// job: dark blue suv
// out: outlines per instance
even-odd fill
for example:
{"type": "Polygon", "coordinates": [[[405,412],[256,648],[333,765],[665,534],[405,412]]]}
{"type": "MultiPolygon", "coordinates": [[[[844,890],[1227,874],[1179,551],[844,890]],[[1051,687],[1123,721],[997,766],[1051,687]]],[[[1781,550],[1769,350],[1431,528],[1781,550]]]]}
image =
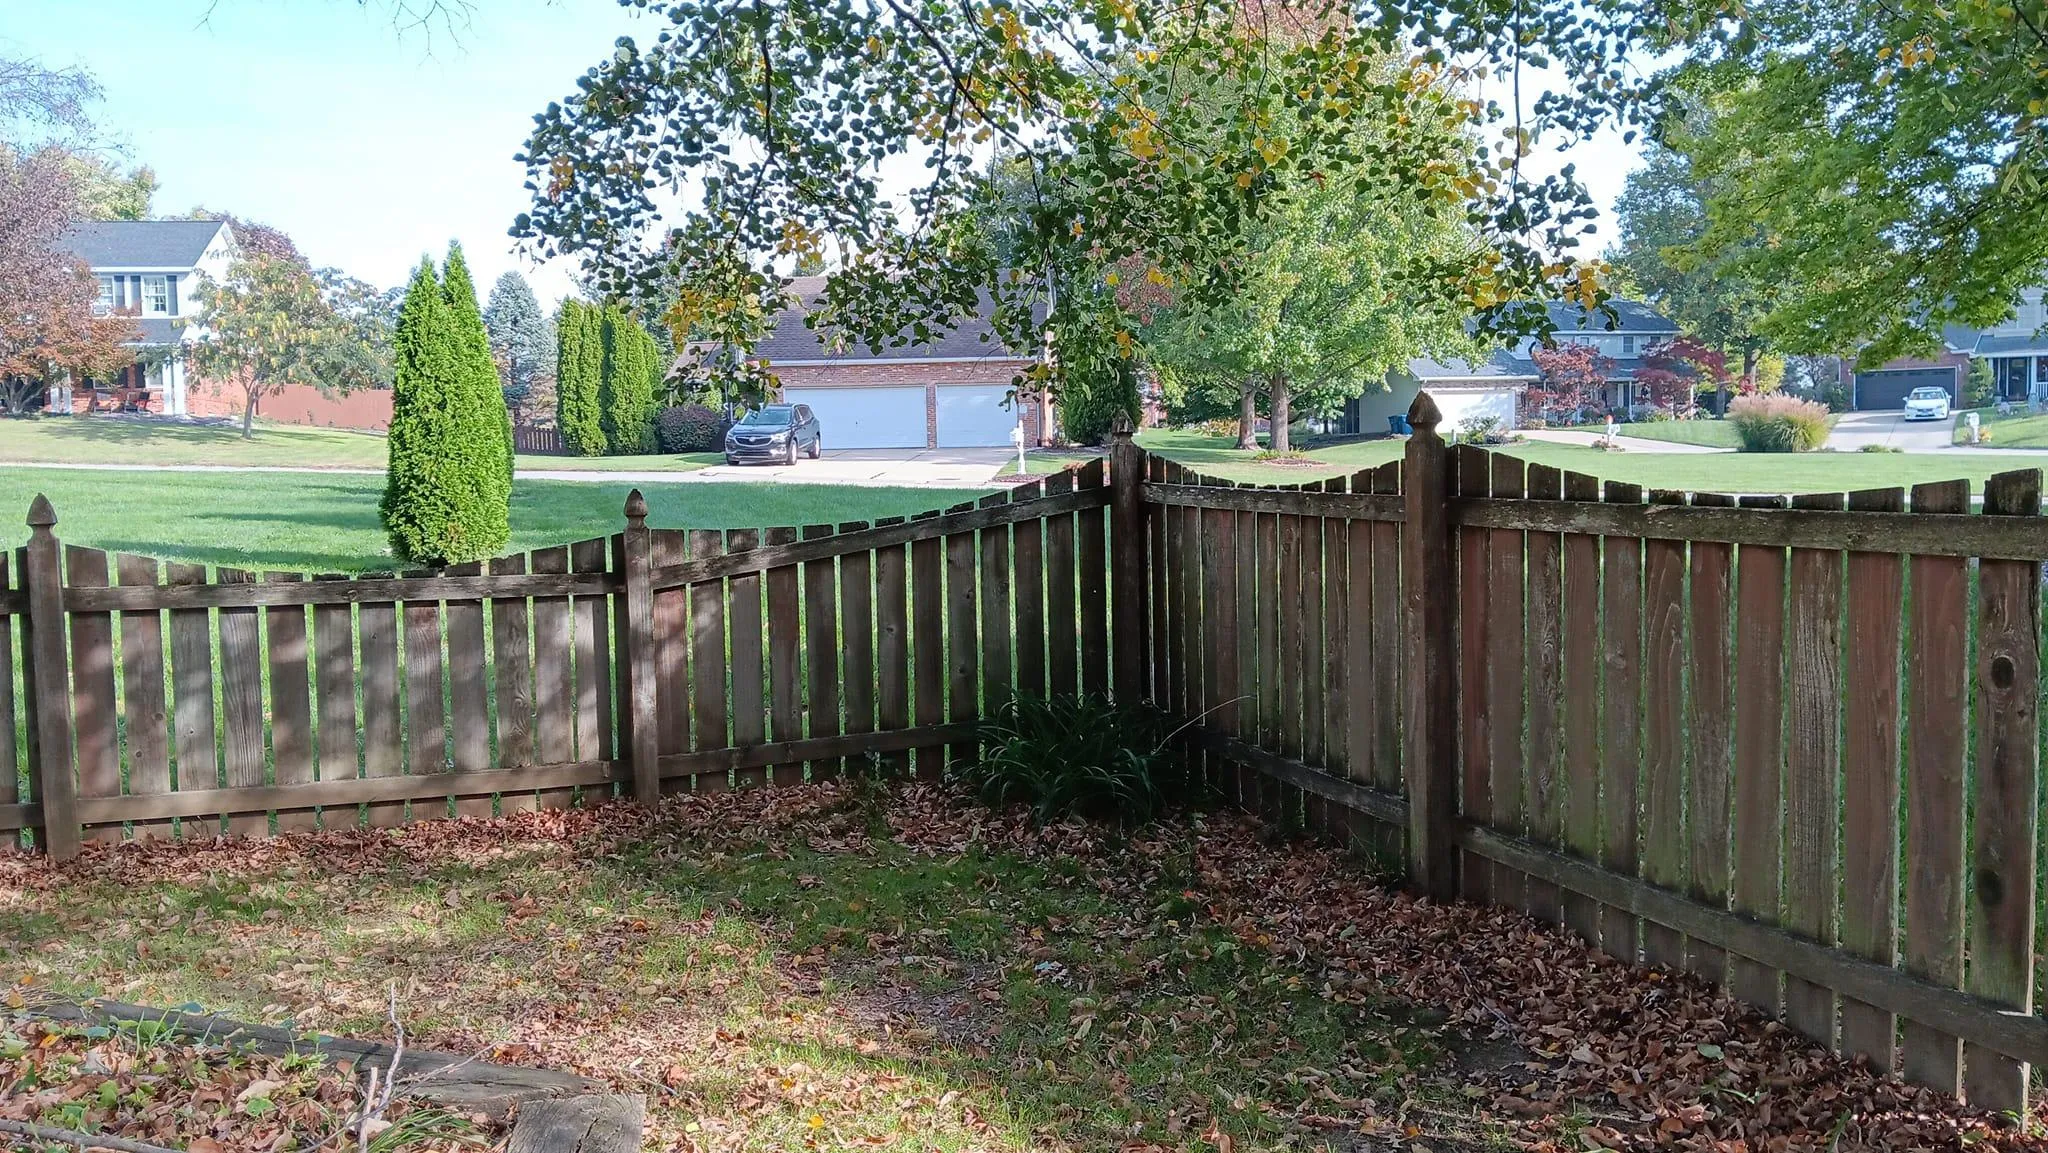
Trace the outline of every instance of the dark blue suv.
{"type": "Polygon", "coordinates": [[[727,464],[738,464],[748,461],[770,461],[794,465],[800,452],[814,460],[822,456],[822,438],[820,425],[809,405],[771,404],[749,412],[729,429],[725,437],[724,454],[727,464]]]}

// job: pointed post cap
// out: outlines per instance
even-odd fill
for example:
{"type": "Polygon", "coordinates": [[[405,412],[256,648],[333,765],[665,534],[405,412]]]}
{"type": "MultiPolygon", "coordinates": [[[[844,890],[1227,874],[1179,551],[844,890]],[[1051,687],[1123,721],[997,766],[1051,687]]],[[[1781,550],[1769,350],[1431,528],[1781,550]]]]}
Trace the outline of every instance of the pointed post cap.
{"type": "Polygon", "coordinates": [[[27,515],[27,525],[35,529],[47,529],[57,524],[57,518],[53,508],[46,495],[38,493],[33,499],[27,515]]]}
{"type": "Polygon", "coordinates": [[[1128,438],[1134,435],[1134,426],[1127,412],[1120,408],[1113,414],[1110,430],[1113,437],[1120,438],[1128,438]]]}
{"type": "Polygon", "coordinates": [[[629,492],[624,508],[624,515],[630,521],[644,521],[648,513],[648,507],[643,495],[639,489],[635,488],[629,492]]]}
{"type": "Polygon", "coordinates": [[[1419,431],[1433,431],[1441,422],[1441,413],[1435,402],[1426,390],[1418,392],[1408,411],[1408,420],[1411,426],[1419,431]]]}

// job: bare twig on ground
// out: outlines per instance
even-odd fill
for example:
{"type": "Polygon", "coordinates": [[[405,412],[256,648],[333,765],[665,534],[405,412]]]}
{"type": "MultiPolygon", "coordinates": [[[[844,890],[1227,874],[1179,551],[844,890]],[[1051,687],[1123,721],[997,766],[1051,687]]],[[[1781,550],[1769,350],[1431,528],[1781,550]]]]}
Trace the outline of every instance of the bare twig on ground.
{"type": "Polygon", "coordinates": [[[11,1133],[42,1141],[49,1141],[68,1144],[83,1150],[99,1149],[116,1151],[120,1153],[178,1153],[168,1147],[111,1136],[72,1131],[0,1118],[0,1133],[11,1133]]]}

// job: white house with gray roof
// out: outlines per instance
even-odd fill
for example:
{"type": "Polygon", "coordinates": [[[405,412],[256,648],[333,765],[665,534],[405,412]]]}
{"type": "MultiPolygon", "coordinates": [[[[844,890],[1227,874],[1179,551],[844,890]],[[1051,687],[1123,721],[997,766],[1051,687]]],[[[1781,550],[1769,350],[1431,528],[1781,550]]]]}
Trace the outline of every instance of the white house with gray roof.
{"type": "MultiPolygon", "coordinates": [[[[137,359],[114,380],[93,382],[97,389],[115,393],[119,406],[175,415],[186,414],[189,384],[182,349],[196,335],[194,294],[201,275],[221,282],[238,251],[233,231],[224,220],[151,220],[143,221],[96,221],[77,224],[67,234],[66,243],[90,268],[100,287],[95,310],[133,314],[142,336],[134,343],[137,359]]],[[[53,391],[51,406],[69,410],[69,396],[53,391]]]]}

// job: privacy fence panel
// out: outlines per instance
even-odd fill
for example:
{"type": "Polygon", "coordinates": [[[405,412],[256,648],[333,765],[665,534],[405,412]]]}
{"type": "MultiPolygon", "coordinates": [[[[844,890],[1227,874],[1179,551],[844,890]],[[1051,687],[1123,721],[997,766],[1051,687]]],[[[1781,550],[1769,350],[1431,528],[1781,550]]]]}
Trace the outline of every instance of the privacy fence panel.
{"type": "Polygon", "coordinates": [[[1622,959],[1694,973],[1838,1050],[1997,1109],[2024,1107],[2030,1062],[2048,1059],[2048,1026],[2034,1010],[2039,917],[2041,575],[2048,548],[2038,472],[2005,473],[1984,486],[1979,513],[1964,482],[1785,498],[1643,490],[1437,439],[1432,412],[1418,411],[1403,461],[1334,482],[1249,489],[1141,458],[1146,525],[1139,535],[1150,605],[1145,684],[1190,730],[1225,793],[1268,816],[1396,855],[1403,840],[1418,885],[1454,875],[1456,891],[1560,924],[1622,959]],[[1433,820],[1453,829],[1440,868],[1428,843],[1433,820]],[[1441,658],[1454,673],[1432,688],[1428,669],[1441,658]]]}
{"type": "Polygon", "coordinates": [[[1083,570],[1106,565],[1106,473],[1101,462],[980,501],[910,519],[756,530],[651,530],[636,492],[621,534],[428,573],[313,576],[178,564],[60,544],[47,503],[37,502],[30,543],[0,572],[0,714],[17,735],[0,756],[0,836],[66,856],[83,840],[244,835],[525,811],[633,791],[639,797],[821,779],[874,759],[907,760],[922,774],[979,749],[976,722],[1016,694],[1102,686],[1109,663],[1105,573],[1083,570]]]}

